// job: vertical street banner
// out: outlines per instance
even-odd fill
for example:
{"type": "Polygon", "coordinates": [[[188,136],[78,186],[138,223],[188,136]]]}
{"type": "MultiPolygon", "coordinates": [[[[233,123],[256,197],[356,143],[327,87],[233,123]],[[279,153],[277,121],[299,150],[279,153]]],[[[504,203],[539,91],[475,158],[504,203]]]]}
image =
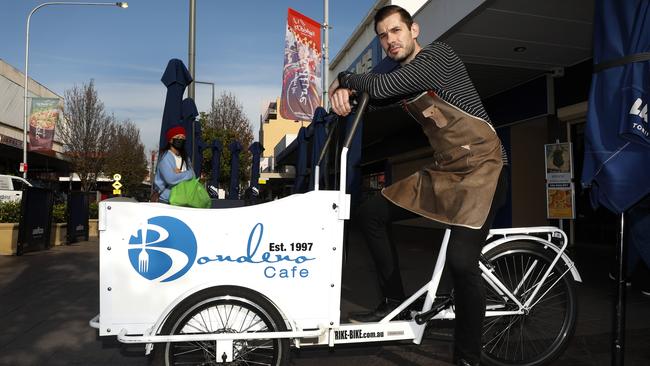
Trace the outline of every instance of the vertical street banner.
{"type": "Polygon", "coordinates": [[[289,8],[285,41],[283,79],[280,112],[281,117],[290,120],[311,121],[316,108],[321,105],[322,93],[322,78],[321,47],[320,31],[321,27],[319,23],[289,8]]]}
{"type": "Polygon", "coordinates": [[[58,122],[60,114],[60,100],[56,98],[32,98],[31,103],[31,113],[29,117],[29,136],[30,140],[29,147],[29,151],[47,151],[52,150],[52,147],[56,124],[58,122]]]}

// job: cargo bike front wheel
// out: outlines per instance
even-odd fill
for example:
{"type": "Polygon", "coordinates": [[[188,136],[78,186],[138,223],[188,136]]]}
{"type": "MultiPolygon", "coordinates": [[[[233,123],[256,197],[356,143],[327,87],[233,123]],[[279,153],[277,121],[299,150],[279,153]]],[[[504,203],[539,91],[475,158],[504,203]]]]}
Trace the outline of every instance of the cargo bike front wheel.
{"type": "MultiPolygon", "coordinates": [[[[206,334],[287,331],[285,322],[272,304],[259,294],[246,289],[235,287],[223,287],[203,290],[189,297],[176,307],[164,324],[161,334],[175,335],[184,334],[206,334]]],[[[179,342],[156,344],[151,362],[156,365],[254,365],[279,366],[287,364],[290,356],[289,339],[272,339],[238,340],[234,339],[233,344],[232,361],[224,364],[220,358],[214,341],[196,342],[179,342]]]]}

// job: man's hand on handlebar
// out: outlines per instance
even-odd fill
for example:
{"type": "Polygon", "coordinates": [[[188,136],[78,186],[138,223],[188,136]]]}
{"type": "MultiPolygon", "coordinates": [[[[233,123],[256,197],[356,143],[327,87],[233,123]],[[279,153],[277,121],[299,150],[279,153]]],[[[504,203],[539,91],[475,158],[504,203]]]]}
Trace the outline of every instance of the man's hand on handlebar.
{"type": "Polygon", "coordinates": [[[331,84],[328,91],[329,99],[331,107],[335,113],[341,116],[346,116],[351,113],[352,109],[350,102],[350,97],[356,93],[354,91],[346,88],[340,88],[338,80],[334,80],[331,84]]]}

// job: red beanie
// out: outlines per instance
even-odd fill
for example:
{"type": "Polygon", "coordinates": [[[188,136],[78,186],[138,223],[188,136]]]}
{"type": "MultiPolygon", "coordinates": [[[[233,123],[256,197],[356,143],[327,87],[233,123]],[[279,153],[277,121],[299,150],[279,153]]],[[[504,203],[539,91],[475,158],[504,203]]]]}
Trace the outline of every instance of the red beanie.
{"type": "Polygon", "coordinates": [[[180,135],[178,134],[186,135],[186,133],[185,129],[181,126],[176,126],[167,130],[166,135],[166,141],[170,141],[173,137],[173,136],[180,135]]]}

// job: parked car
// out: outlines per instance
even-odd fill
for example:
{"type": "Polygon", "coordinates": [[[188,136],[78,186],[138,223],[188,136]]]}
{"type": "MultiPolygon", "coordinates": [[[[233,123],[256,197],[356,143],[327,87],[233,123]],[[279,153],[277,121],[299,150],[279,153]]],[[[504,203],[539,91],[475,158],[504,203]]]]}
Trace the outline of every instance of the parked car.
{"type": "Polygon", "coordinates": [[[20,201],[22,197],[22,192],[24,187],[30,187],[33,185],[26,180],[20,177],[8,175],[0,175],[0,202],[16,201],[20,201]]]}

